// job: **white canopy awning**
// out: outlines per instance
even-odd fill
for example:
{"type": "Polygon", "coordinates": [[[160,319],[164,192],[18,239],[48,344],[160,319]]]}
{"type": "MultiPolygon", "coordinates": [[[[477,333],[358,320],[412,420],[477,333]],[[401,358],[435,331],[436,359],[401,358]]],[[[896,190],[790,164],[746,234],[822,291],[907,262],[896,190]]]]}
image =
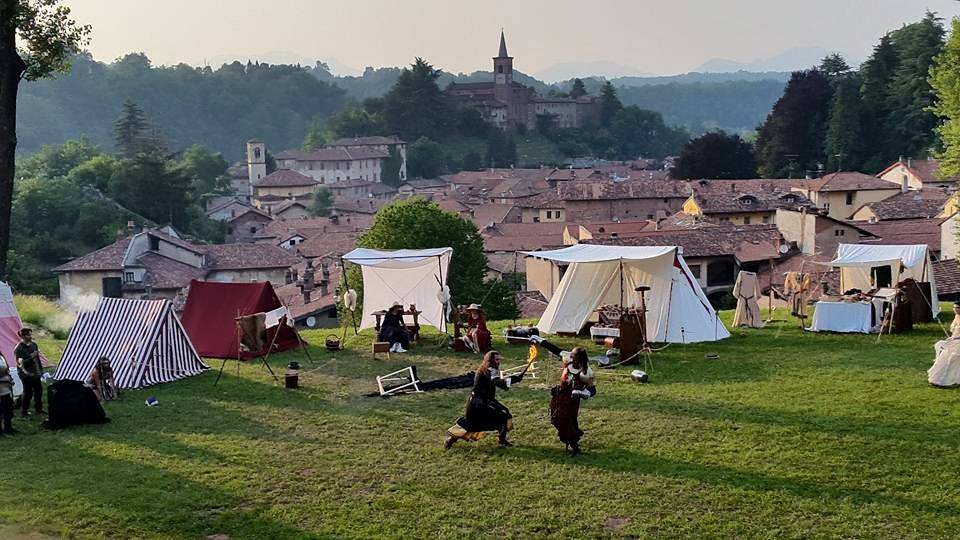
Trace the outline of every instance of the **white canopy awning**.
{"type": "Polygon", "coordinates": [[[876,266],[882,264],[889,264],[898,261],[906,268],[913,268],[925,262],[928,257],[928,248],[927,244],[907,245],[881,245],[859,244],[839,244],[836,257],[830,264],[835,267],[853,267],[876,266]]]}
{"type": "Polygon", "coordinates": [[[526,255],[542,259],[565,263],[601,262],[620,260],[627,261],[635,261],[651,259],[662,256],[679,249],[675,246],[614,246],[587,244],[576,244],[568,247],[554,250],[521,252],[526,255]]]}
{"type": "Polygon", "coordinates": [[[419,322],[445,331],[446,304],[440,301],[441,292],[448,280],[448,269],[453,251],[449,246],[440,248],[388,250],[356,248],[343,256],[343,260],[362,266],[363,286],[363,312],[360,323],[360,329],[375,327],[376,319],[374,313],[388,308],[397,301],[406,308],[414,304],[420,312],[419,322]]]}
{"type": "Polygon", "coordinates": [[[384,268],[411,268],[421,266],[425,263],[433,264],[436,258],[451,254],[453,250],[449,246],[440,248],[418,249],[383,250],[363,248],[356,248],[343,256],[344,260],[363,266],[370,266],[384,268]]]}

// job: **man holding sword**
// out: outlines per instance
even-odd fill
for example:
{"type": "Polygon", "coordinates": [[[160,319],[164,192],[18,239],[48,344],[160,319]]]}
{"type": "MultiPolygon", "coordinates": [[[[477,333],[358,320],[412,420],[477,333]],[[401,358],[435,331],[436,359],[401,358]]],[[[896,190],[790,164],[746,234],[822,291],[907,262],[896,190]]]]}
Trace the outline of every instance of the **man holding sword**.
{"type": "Polygon", "coordinates": [[[44,414],[42,403],[43,399],[43,389],[42,382],[43,368],[38,346],[32,339],[32,329],[23,327],[19,332],[20,340],[14,351],[18,367],[18,374],[23,385],[22,408],[23,417],[29,416],[29,405],[32,398],[34,402],[36,414],[44,414]]]}

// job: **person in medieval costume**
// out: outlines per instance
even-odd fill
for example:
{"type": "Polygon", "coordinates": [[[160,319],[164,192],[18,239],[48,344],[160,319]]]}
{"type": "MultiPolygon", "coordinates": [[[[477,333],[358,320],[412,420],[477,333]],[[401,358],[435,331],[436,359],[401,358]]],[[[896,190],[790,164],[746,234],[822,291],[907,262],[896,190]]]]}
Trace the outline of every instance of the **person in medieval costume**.
{"type": "Polygon", "coordinates": [[[110,360],[105,357],[101,357],[98,361],[96,365],[87,378],[86,384],[91,387],[100,402],[115,400],[118,396],[118,389],[115,382],[114,372],[112,368],[110,360]]]}
{"type": "Polygon", "coordinates": [[[9,367],[4,358],[0,355],[0,421],[2,421],[2,430],[0,430],[0,437],[12,434],[16,432],[12,426],[12,421],[14,414],[14,400],[13,396],[14,382],[9,367]]]}
{"type": "Polygon", "coordinates": [[[490,350],[492,345],[492,336],[486,325],[486,317],[479,304],[472,304],[466,308],[467,318],[466,324],[469,329],[467,332],[466,337],[471,348],[477,352],[484,353],[490,350]]]}
{"type": "Polygon", "coordinates": [[[448,436],[444,443],[444,448],[449,449],[460,439],[471,441],[479,440],[488,432],[498,432],[499,444],[503,446],[513,446],[507,439],[507,434],[512,428],[513,418],[508,408],[496,399],[497,388],[508,390],[523,379],[523,374],[500,377],[501,354],[494,350],[490,350],[485,354],[482,362],[475,372],[473,391],[467,401],[465,413],[448,431],[448,436]]]}
{"type": "Polygon", "coordinates": [[[45,414],[42,406],[44,389],[42,384],[43,368],[42,362],[37,344],[33,341],[31,328],[23,328],[19,331],[20,341],[14,350],[18,366],[18,373],[24,388],[21,404],[23,417],[28,417],[30,402],[34,401],[34,407],[37,414],[45,414]]]}
{"type": "Polygon", "coordinates": [[[561,375],[559,384],[551,389],[550,414],[551,422],[557,430],[560,441],[566,444],[568,452],[572,455],[577,455],[581,451],[579,443],[584,433],[579,427],[578,418],[580,406],[582,401],[596,395],[596,389],[593,372],[589,365],[586,350],[581,347],[576,347],[570,353],[569,360],[565,362],[561,375]]]}
{"type": "Polygon", "coordinates": [[[737,301],[736,309],[733,321],[733,325],[738,327],[743,326],[757,328],[763,327],[763,322],[761,316],[759,302],[760,292],[757,274],[752,272],[740,271],[735,285],[733,290],[733,294],[737,301]]]}
{"type": "Polygon", "coordinates": [[[935,344],[936,358],[934,364],[928,371],[928,380],[931,385],[942,387],[953,387],[960,386],[960,302],[953,304],[955,317],[950,327],[951,334],[949,338],[940,341],[935,344]]]}
{"type": "Polygon", "coordinates": [[[378,335],[378,341],[391,343],[391,352],[405,353],[410,344],[410,334],[405,325],[403,318],[404,307],[398,302],[394,302],[384,316],[378,335]]]}

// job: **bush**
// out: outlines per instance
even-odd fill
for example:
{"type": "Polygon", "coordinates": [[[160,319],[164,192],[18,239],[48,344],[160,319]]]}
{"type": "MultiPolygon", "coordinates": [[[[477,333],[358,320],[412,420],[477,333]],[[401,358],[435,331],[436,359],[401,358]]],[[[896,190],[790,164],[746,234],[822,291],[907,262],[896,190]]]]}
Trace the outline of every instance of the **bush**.
{"type": "Polygon", "coordinates": [[[62,309],[55,303],[41,296],[31,295],[22,296],[18,295],[14,297],[15,305],[24,324],[31,327],[46,329],[57,339],[66,339],[69,332],[75,320],[75,315],[62,309]]]}

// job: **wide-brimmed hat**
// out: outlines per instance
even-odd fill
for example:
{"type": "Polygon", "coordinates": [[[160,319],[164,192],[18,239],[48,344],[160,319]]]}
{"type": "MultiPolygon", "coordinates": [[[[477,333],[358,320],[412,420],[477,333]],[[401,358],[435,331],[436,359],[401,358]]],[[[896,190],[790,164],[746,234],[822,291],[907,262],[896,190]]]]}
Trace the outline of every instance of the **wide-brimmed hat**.
{"type": "Polygon", "coordinates": [[[474,303],[469,305],[466,309],[467,311],[471,310],[475,310],[477,311],[481,310],[481,305],[474,303]]]}
{"type": "Polygon", "coordinates": [[[389,309],[392,310],[395,308],[403,308],[403,306],[399,301],[394,301],[389,309]]]}

